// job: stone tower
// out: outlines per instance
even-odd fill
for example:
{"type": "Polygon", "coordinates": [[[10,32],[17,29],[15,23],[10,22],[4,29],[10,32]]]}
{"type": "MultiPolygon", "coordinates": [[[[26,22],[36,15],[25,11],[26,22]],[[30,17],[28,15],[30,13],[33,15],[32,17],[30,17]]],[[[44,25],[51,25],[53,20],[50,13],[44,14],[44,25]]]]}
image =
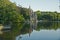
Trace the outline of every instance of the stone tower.
{"type": "Polygon", "coordinates": [[[29,5],[29,9],[30,21],[32,22],[36,22],[37,21],[37,17],[36,12],[35,14],[29,5]]]}

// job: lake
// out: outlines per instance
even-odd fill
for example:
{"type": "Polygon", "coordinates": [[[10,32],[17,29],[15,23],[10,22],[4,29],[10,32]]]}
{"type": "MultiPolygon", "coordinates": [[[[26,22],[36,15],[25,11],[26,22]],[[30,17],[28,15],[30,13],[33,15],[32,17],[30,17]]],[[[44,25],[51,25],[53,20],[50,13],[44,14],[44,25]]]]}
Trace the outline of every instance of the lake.
{"type": "Polygon", "coordinates": [[[2,33],[0,35],[0,40],[60,40],[60,22],[38,22],[34,23],[16,23],[12,24],[12,28],[10,29],[5,30],[1,30],[2,33]],[[11,31],[8,31],[9,30],[11,31]]]}

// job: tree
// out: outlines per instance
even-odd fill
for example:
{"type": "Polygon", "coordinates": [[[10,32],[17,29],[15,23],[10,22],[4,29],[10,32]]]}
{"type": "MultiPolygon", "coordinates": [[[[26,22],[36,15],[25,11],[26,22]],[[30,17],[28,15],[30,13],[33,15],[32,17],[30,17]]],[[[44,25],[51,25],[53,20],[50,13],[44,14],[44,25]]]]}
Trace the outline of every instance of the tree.
{"type": "Polygon", "coordinates": [[[29,15],[29,9],[27,8],[16,6],[18,7],[18,11],[22,16],[23,14],[24,19],[26,20],[30,18],[29,15]]]}
{"type": "Polygon", "coordinates": [[[11,22],[11,23],[16,22],[22,22],[24,19],[22,15],[18,13],[17,8],[15,3],[12,3],[8,0],[1,0],[0,3],[0,23],[3,24],[7,24],[11,22]]]}
{"type": "Polygon", "coordinates": [[[37,19],[40,20],[42,15],[41,16],[41,12],[39,10],[35,12],[37,15],[37,19]]]}

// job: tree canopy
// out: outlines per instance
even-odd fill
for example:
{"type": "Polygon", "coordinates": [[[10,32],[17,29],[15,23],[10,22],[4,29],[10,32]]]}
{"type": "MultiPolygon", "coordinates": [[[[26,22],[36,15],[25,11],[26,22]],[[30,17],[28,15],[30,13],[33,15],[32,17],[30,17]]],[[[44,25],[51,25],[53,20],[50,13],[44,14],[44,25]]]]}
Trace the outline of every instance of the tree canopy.
{"type": "Polygon", "coordinates": [[[13,22],[20,22],[24,20],[23,16],[22,15],[18,13],[16,4],[14,3],[12,3],[8,0],[0,0],[0,23],[2,24],[6,23],[4,24],[8,23],[13,22]]]}

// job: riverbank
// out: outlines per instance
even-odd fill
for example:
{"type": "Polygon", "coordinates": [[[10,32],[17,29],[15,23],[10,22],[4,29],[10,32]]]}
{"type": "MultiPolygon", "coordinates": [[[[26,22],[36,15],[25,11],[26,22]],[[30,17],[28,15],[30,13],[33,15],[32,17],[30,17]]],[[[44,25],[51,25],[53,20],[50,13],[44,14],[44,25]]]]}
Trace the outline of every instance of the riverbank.
{"type": "Polygon", "coordinates": [[[1,23],[0,26],[0,31],[3,29],[3,25],[1,23]]]}

